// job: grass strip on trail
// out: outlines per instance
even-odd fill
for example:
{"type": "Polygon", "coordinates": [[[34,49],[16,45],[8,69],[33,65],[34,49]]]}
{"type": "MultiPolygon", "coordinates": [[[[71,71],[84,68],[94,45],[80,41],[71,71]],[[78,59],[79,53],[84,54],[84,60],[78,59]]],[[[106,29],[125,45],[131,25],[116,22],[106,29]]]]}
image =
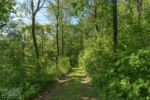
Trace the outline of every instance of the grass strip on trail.
{"type": "Polygon", "coordinates": [[[96,91],[92,86],[89,79],[87,78],[85,73],[80,69],[82,68],[73,68],[73,72],[67,75],[67,76],[62,79],[58,80],[58,83],[53,87],[50,88],[52,89],[47,88],[47,90],[46,90],[40,95],[36,98],[34,99],[37,100],[101,100],[96,92],[96,91]]]}

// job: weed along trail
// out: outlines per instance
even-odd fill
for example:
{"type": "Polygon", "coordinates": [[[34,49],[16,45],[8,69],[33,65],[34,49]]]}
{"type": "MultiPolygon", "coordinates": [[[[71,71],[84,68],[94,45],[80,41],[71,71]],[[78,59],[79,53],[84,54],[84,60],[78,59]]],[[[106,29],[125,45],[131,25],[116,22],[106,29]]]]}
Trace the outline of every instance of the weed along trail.
{"type": "Polygon", "coordinates": [[[101,100],[98,95],[94,88],[92,86],[89,79],[87,78],[85,73],[79,68],[74,68],[72,73],[69,74],[62,78],[63,79],[58,80],[58,82],[56,84],[52,85],[48,88],[47,87],[45,91],[40,94],[35,98],[33,99],[36,100],[101,100]]]}

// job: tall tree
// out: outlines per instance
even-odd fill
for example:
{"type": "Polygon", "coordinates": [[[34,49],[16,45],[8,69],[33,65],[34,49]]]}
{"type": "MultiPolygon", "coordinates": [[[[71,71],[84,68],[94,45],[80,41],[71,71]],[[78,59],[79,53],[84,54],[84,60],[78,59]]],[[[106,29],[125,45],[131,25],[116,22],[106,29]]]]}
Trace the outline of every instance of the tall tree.
{"type": "Polygon", "coordinates": [[[42,29],[41,33],[42,32],[41,40],[42,44],[41,42],[42,48],[42,57],[44,54],[44,30],[42,29]]]}
{"type": "Polygon", "coordinates": [[[95,39],[97,39],[98,26],[96,20],[97,22],[97,9],[98,9],[96,0],[94,0],[94,13],[95,25],[95,39]]]}
{"type": "Polygon", "coordinates": [[[117,0],[112,0],[113,8],[112,7],[113,11],[113,35],[114,49],[115,54],[116,53],[117,39],[117,0]]]}
{"type": "Polygon", "coordinates": [[[64,56],[64,25],[62,23],[62,56],[64,56]]]}
{"type": "Polygon", "coordinates": [[[35,8],[35,4],[33,0],[31,0],[31,7],[32,11],[31,9],[32,13],[32,34],[34,47],[35,49],[36,57],[39,58],[38,45],[37,44],[35,32],[35,19],[36,15],[40,10],[43,6],[46,0],[43,0],[43,2],[40,0],[38,0],[37,6],[35,8]]]}
{"type": "Polygon", "coordinates": [[[138,15],[138,19],[140,19],[142,6],[142,0],[136,0],[137,10],[138,15]]]}
{"type": "Polygon", "coordinates": [[[60,3],[59,5],[60,1],[58,0],[57,1],[57,8],[56,21],[56,37],[57,47],[57,51],[56,60],[56,64],[58,67],[58,63],[59,53],[59,37],[58,39],[59,31],[59,11],[60,3]]]}

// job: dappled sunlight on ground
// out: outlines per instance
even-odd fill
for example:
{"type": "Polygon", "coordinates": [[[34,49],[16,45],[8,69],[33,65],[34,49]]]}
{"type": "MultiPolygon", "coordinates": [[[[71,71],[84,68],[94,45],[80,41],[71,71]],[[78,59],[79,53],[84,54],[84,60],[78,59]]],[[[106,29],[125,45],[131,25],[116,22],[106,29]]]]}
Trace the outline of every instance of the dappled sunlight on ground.
{"type": "Polygon", "coordinates": [[[61,79],[59,80],[58,81],[55,85],[51,87],[51,86],[37,97],[33,100],[100,100],[99,97],[96,92],[94,88],[91,86],[90,81],[86,76],[86,75],[81,69],[77,68],[73,69],[73,72],[67,75],[61,79]]]}

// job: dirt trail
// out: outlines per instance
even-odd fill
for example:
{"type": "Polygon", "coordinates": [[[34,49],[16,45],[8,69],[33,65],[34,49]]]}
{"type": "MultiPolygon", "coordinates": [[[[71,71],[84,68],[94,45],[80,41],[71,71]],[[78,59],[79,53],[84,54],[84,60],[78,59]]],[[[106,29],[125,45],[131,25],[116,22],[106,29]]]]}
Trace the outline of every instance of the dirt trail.
{"type": "Polygon", "coordinates": [[[79,68],[74,68],[72,73],[71,73],[67,75],[61,79],[55,84],[48,86],[46,90],[38,95],[34,100],[101,100],[94,88],[92,86],[88,78],[87,78],[85,73],[79,68]]]}

